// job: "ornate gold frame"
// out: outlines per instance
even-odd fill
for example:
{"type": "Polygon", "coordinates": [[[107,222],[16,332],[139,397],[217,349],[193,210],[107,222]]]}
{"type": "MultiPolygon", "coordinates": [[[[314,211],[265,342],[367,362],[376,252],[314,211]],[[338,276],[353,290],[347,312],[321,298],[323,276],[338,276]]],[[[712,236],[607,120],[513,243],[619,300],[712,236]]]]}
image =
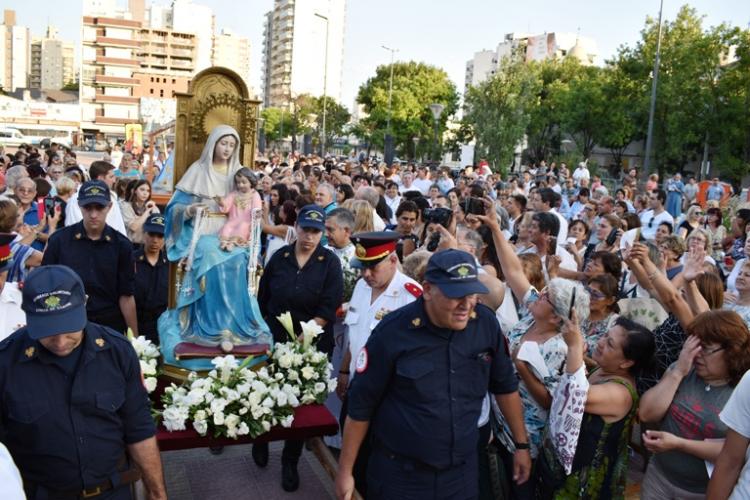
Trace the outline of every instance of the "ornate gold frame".
{"type": "MultiPolygon", "coordinates": [[[[188,167],[194,162],[199,159],[210,131],[217,125],[224,124],[232,126],[240,135],[240,156],[242,164],[252,169],[254,167],[259,111],[261,102],[250,98],[247,86],[239,75],[230,69],[222,67],[212,67],[197,73],[189,84],[187,93],[176,93],[177,107],[175,129],[174,184],[177,184],[188,167]]],[[[170,266],[169,281],[169,307],[174,308],[176,300],[177,266],[173,262],[170,266]]]]}

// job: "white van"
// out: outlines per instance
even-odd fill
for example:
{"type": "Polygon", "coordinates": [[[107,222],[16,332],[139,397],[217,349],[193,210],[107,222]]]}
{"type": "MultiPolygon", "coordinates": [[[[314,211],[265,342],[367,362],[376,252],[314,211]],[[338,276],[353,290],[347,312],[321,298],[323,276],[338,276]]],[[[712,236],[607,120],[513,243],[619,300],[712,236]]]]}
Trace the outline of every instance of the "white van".
{"type": "Polygon", "coordinates": [[[22,145],[20,144],[29,143],[28,139],[18,130],[14,128],[0,128],[0,145],[7,146],[12,146],[16,147],[22,145]]]}

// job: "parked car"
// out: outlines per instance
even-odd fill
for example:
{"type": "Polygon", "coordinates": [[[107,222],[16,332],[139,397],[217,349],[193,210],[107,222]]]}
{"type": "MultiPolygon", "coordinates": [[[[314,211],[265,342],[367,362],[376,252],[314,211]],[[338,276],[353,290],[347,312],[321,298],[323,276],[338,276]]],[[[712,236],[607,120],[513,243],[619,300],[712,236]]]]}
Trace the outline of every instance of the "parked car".
{"type": "Polygon", "coordinates": [[[0,145],[17,147],[23,144],[28,144],[29,142],[27,138],[18,130],[14,128],[7,128],[0,128],[0,145]]]}

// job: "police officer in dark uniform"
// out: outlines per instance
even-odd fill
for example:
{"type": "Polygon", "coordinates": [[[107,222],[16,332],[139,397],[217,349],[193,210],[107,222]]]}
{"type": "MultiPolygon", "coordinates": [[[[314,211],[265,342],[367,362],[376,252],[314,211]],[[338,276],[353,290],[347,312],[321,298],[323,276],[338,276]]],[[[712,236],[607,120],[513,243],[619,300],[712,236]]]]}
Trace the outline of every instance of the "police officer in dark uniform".
{"type": "Polygon", "coordinates": [[[139,333],[158,345],[157,321],[159,317],[167,308],[168,292],[168,260],[163,250],[164,245],[165,220],[163,215],[158,213],[149,215],[143,225],[144,245],[135,252],[135,297],[138,321],[138,329],[139,333]]]}
{"type": "Polygon", "coordinates": [[[141,381],[139,359],[125,337],[105,327],[89,322],[86,315],[84,286],[79,277],[68,267],[52,265],[33,270],[25,281],[22,304],[28,323],[0,344],[0,440],[7,446],[21,473],[27,498],[34,500],[61,500],[85,498],[126,500],[131,498],[130,484],[142,477],[150,499],[166,498],[161,464],[148,397],[141,381]]]}
{"type": "Polygon", "coordinates": [[[463,251],[450,249],[439,252],[430,257],[424,279],[422,298],[391,313],[380,322],[356,358],[356,373],[348,393],[348,416],[345,425],[336,488],[338,498],[349,499],[354,489],[352,468],[363,439],[370,429],[372,450],[368,466],[368,499],[470,499],[478,496],[477,442],[478,436],[477,423],[485,394],[492,392],[511,426],[517,450],[514,456],[514,479],[521,484],[528,479],[531,464],[521,402],[517,389],[517,382],[501,331],[493,311],[477,302],[477,295],[488,291],[479,281],[474,257],[463,251]]]}
{"type": "MultiPolygon", "coordinates": [[[[340,261],[333,252],[322,246],[321,240],[325,226],[325,211],[317,205],[307,205],[300,210],[295,226],[297,238],[293,244],[283,247],[274,253],[265,268],[259,284],[258,302],[261,313],[273,333],[275,343],[289,341],[289,335],[276,317],[287,311],[291,313],[296,335],[301,333],[300,322],[313,320],[323,328],[323,333],[316,338],[317,348],[331,356],[334,344],[333,329],[336,311],[343,297],[343,276],[340,261]]],[[[299,483],[297,466],[304,442],[287,440],[282,455],[282,488],[287,491],[297,490],[299,483]]],[[[253,457],[257,465],[264,467],[268,461],[268,443],[258,443],[253,446],[253,457]]]]}
{"type": "Polygon", "coordinates": [[[121,333],[130,328],[134,335],[138,335],[136,306],[134,297],[135,285],[132,244],[127,238],[106,223],[106,217],[112,206],[109,188],[102,180],[86,181],[81,187],[78,194],[78,202],[84,220],[55,232],[49,239],[41,265],[59,264],[69,266],[82,278],[88,298],[86,307],[89,320],[109,327],[121,333]]]}

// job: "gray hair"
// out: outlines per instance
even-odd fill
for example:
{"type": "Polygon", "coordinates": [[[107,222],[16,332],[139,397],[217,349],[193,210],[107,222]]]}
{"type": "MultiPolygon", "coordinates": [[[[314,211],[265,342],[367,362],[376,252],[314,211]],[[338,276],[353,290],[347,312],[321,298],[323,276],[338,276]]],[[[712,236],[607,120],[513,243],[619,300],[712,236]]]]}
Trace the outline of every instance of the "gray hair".
{"type": "Polygon", "coordinates": [[[466,240],[474,249],[473,253],[476,257],[480,256],[478,254],[484,244],[484,243],[480,234],[476,231],[471,229],[464,225],[458,225],[456,228],[456,235],[463,234],[462,239],[466,240]]]}
{"type": "Polygon", "coordinates": [[[28,177],[28,172],[25,166],[21,165],[16,165],[7,170],[5,176],[7,189],[14,190],[18,182],[21,178],[28,177]]]}
{"type": "Polygon", "coordinates": [[[368,186],[363,186],[358,189],[355,195],[355,199],[364,200],[370,204],[373,209],[377,207],[379,200],[379,193],[376,188],[368,186]]]}
{"type": "Polygon", "coordinates": [[[656,267],[661,267],[662,263],[662,255],[660,250],[656,244],[652,241],[648,241],[645,243],[648,249],[649,259],[654,263],[656,267]]]}
{"type": "Polygon", "coordinates": [[[562,278],[553,278],[547,285],[550,301],[555,311],[559,316],[568,317],[573,291],[576,290],[574,309],[579,323],[589,318],[590,298],[589,294],[580,282],[570,280],[562,278]]]}
{"type": "Polygon", "coordinates": [[[501,230],[508,230],[510,226],[509,221],[510,217],[507,211],[499,202],[495,201],[493,205],[497,215],[498,221],[499,221],[501,230]]]}
{"type": "Polygon", "coordinates": [[[335,200],[335,190],[333,186],[331,184],[327,183],[322,183],[317,186],[317,191],[326,191],[329,195],[331,198],[335,200]]]}
{"type": "Polygon", "coordinates": [[[704,229],[699,227],[692,230],[688,236],[686,242],[689,248],[690,240],[699,235],[704,236],[705,240],[705,244],[704,248],[708,254],[712,246],[712,237],[710,233],[704,229]]]}
{"type": "Polygon", "coordinates": [[[349,210],[345,208],[336,208],[327,215],[327,219],[334,220],[337,225],[343,228],[348,229],[351,233],[355,226],[355,218],[353,213],[349,210]]]}

